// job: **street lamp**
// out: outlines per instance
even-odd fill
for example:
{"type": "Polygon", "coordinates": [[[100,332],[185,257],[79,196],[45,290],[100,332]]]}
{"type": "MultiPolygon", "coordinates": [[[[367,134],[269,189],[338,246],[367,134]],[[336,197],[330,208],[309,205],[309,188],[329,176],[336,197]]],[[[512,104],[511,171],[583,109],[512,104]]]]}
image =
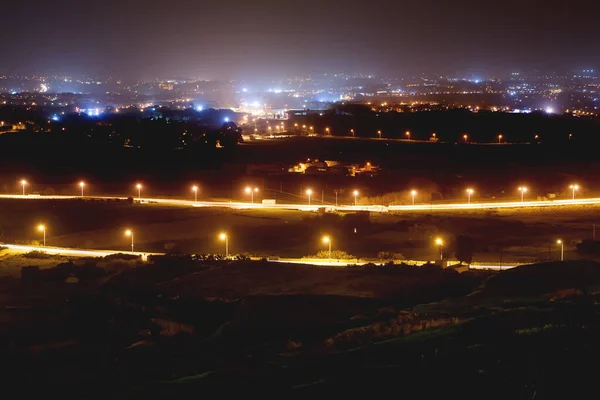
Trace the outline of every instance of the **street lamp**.
{"type": "Polygon", "coordinates": [[[525,194],[528,190],[528,188],[523,186],[521,187],[518,188],[518,189],[521,193],[521,202],[525,201],[524,200],[524,192],[525,194]]]}
{"type": "Polygon", "coordinates": [[[575,200],[575,192],[580,189],[579,185],[575,184],[574,185],[570,185],[569,188],[572,189],[572,199],[575,200]]]}
{"type": "Polygon", "coordinates": [[[355,132],[354,129],[350,129],[350,132],[352,135],[353,138],[355,136],[355,132]]]}
{"type": "Polygon", "coordinates": [[[308,197],[308,204],[310,207],[311,202],[311,198],[312,190],[307,188],[306,193],[308,197]]]}
{"type": "Polygon", "coordinates": [[[43,233],[43,246],[46,247],[46,229],[45,225],[41,224],[38,227],[38,231],[44,232],[43,233]]]}
{"type": "Polygon", "coordinates": [[[378,130],[377,133],[379,138],[381,139],[382,135],[382,131],[380,130],[378,130]]]}
{"type": "Polygon", "coordinates": [[[326,127],[328,128],[325,128],[326,134],[329,135],[330,133],[330,128],[326,127]]]}
{"type": "Polygon", "coordinates": [[[136,186],[136,187],[138,191],[138,198],[141,202],[141,192],[142,186],[139,182],[136,186]]]}
{"type": "Polygon", "coordinates": [[[498,143],[501,143],[503,136],[504,135],[500,134],[498,136],[498,143]]]}
{"type": "Polygon", "coordinates": [[[329,236],[324,236],[323,238],[323,242],[329,245],[329,252],[328,254],[329,258],[329,262],[331,262],[332,248],[332,242],[329,236]]]}
{"type": "Polygon", "coordinates": [[[471,196],[474,192],[474,190],[470,188],[466,190],[466,191],[468,195],[468,204],[470,204],[471,200],[471,196]]]}
{"type": "Polygon", "coordinates": [[[194,193],[195,202],[197,202],[197,198],[198,186],[194,185],[193,187],[192,185],[192,190],[194,193]]]}
{"type": "Polygon", "coordinates": [[[131,237],[131,251],[133,254],[134,250],[134,234],[132,230],[129,229],[125,231],[125,236],[130,237],[131,237]]]}
{"type": "Polygon", "coordinates": [[[359,194],[358,190],[354,190],[353,194],[354,196],[354,205],[357,206],[357,197],[359,194]]]}
{"type": "Polygon", "coordinates": [[[225,233],[221,233],[220,236],[219,236],[222,241],[226,241],[225,242],[226,258],[229,258],[229,254],[228,239],[228,235],[225,233]]]}
{"type": "Polygon", "coordinates": [[[415,205],[415,197],[417,193],[417,191],[416,190],[412,190],[411,192],[412,200],[412,205],[415,205]]]}
{"type": "Polygon", "coordinates": [[[564,261],[564,243],[560,238],[558,241],[557,239],[557,244],[561,246],[561,261],[564,261]]]}
{"type": "Polygon", "coordinates": [[[463,137],[465,143],[469,142],[468,141],[468,135],[466,134],[464,134],[463,137]]]}
{"type": "Polygon", "coordinates": [[[23,179],[22,181],[21,179],[22,190],[23,196],[25,196],[25,186],[26,186],[28,182],[27,181],[23,179]]]}
{"type": "Polygon", "coordinates": [[[406,131],[405,134],[406,135],[408,140],[410,140],[410,135],[411,135],[410,131],[406,131]]]}
{"type": "Polygon", "coordinates": [[[84,197],[84,192],[85,182],[81,181],[79,184],[79,185],[81,189],[81,197],[84,197]]]}
{"type": "Polygon", "coordinates": [[[437,238],[435,241],[435,243],[439,246],[440,252],[440,260],[443,261],[443,242],[442,238],[437,238]]]}
{"type": "Polygon", "coordinates": [[[258,187],[253,189],[249,187],[246,187],[245,192],[249,194],[251,194],[251,202],[254,203],[254,198],[253,200],[254,193],[259,191],[258,187]]]}

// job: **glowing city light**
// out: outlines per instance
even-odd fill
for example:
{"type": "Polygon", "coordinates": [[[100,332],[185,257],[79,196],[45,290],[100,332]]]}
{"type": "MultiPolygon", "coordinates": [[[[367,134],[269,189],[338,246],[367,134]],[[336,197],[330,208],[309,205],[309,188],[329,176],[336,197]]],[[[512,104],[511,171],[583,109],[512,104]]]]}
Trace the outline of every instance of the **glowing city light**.
{"type": "Polygon", "coordinates": [[[329,252],[328,254],[329,262],[331,262],[332,248],[332,242],[330,237],[328,236],[324,236],[322,239],[323,243],[328,244],[329,246],[329,252]]]}
{"type": "Polygon", "coordinates": [[[219,235],[220,240],[225,241],[226,258],[229,258],[229,252],[228,239],[228,235],[224,232],[219,235]]]}
{"type": "Polygon", "coordinates": [[[574,185],[570,185],[569,187],[572,191],[572,199],[575,200],[575,192],[579,190],[580,189],[579,185],[575,184],[574,185]]]}
{"type": "Polygon", "coordinates": [[[518,189],[521,193],[521,202],[525,201],[524,200],[524,192],[525,194],[528,190],[528,188],[523,186],[521,187],[518,188],[518,189]]]}
{"type": "Polygon", "coordinates": [[[37,227],[38,231],[43,232],[43,245],[45,248],[46,244],[46,229],[45,225],[41,224],[37,227]]]}
{"type": "Polygon", "coordinates": [[[127,229],[125,232],[125,236],[130,237],[131,237],[131,251],[133,254],[134,250],[134,234],[132,230],[131,229],[127,229]]]}

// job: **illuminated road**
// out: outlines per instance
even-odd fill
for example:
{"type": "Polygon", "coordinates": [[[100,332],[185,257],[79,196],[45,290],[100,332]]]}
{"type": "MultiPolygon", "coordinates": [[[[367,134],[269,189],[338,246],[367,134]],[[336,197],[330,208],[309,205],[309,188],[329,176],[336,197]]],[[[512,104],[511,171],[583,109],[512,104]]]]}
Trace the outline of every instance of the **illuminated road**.
{"type": "MultiPolygon", "coordinates": [[[[452,203],[430,204],[402,205],[383,206],[379,205],[360,205],[356,206],[346,205],[339,206],[316,204],[269,204],[227,201],[200,201],[163,198],[135,198],[134,202],[145,204],[156,204],[174,206],[207,207],[221,207],[237,209],[281,209],[307,211],[317,211],[323,208],[341,211],[399,212],[424,211],[445,211],[478,210],[505,208],[557,207],[589,205],[600,205],[600,198],[588,198],[559,200],[491,202],[471,203],[452,203]]],[[[0,195],[0,199],[50,200],[80,199],[80,196],[63,196],[55,195],[51,196],[37,195],[0,195]]],[[[126,197],[96,196],[84,197],[84,199],[126,200],[126,197]]]]}
{"type": "Polygon", "coordinates": [[[103,257],[115,254],[129,254],[144,257],[151,255],[160,255],[161,253],[134,252],[126,251],[102,250],[77,249],[42,246],[12,245],[14,244],[0,244],[0,247],[5,247],[11,250],[25,253],[33,251],[38,251],[53,255],[69,256],[74,257],[103,257]]]}
{"type": "MultiPolygon", "coordinates": [[[[372,264],[381,265],[388,262],[378,262],[359,260],[345,260],[309,259],[295,259],[281,258],[274,260],[269,260],[270,262],[298,264],[334,267],[343,267],[355,265],[364,265],[372,263],[372,264]]],[[[517,267],[524,264],[506,263],[501,264],[489,263],[477,263],[470,266],[470,269],[485,270],[505,270],[517,267]]],[[[410,265],[419,266],[425,265],[429,262],[427,261],[405,260],[401,263],[410,265]]]]}
{"type": "MultiPolygon", "coordinates": [[[[137,252],[110,250],[101,250],[79,249],[68,248],[20,245],[8,244],[0,244],[0,247],[5,247],[13,251],[24,253],[35,251],[41,252],[49,254],[70,257],[103,257],[116,254],[127,254],[139,256],[145,261],[149,255],[164,255],[164,253],[137,252]]],[[[270,259],[269,262],[279,263],[298,264],[328,267],[345,267],[349,265],[365,265],[371,263],[381,265],[383,262],[377,262],[361,260],[337,260],[317,259],[295,258],[279,258],[277,259],[270,259]]],[[[520,264],[503,264],[494,265],[494,263],[488,263],[484,264],[476,264],[469,267],[472,269],[504,270],[516,267],[520,264]]],[[[406,260],[402,263],[418,266],[425,265],[427,261],[406,260]]],[[[251,260],[258,261],[262,259],[257,257],[251,260]]]]}

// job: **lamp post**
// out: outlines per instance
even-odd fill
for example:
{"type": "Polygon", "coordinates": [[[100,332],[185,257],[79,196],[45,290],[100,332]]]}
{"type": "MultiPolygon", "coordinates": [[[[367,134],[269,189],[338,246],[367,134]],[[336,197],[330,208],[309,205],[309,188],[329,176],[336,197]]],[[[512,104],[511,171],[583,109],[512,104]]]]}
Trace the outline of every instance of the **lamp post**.
{"type": "Polygon", "coordinates": [[[382,137],[382,131],[380,130],[378,130],[377,133],[379,139],[383,138],[382,137]]]}
{"type": "Polygon", "coordinates": [[[575,184],[574,185],[570,185],[569,187],[572,191],[572,199],[575,200],[575,193],[578,189],[579,191],[579,185],[575,184]]]}
{"type": "Polygon", "coordinates": [[[443,240],[441,238],[437,238],[435,242],[439,247],[440,251],[440,260],[443,261],[443,240]]]}
{"type": "Polygon", "coordinates": [[[245,192],[251,195],[251,202],[254,203],[254,197],[253,199],[254,193],[259,191],[259,189],[255,187],[253,190],[251,187],[246,187],[245,192]]]}
{"type": "Polygon", "coordinates": [[[501,143],[503,136],[504,135],[500,134],[498,136],[498,143],[501,143]]]}
{"type": "Polygon", "coordinates": [[[138,191],[138,198],[141,202],[141,192],[142,186],[139,182],[136,186],[136,187],[138,191]]]}
{"type": "Polygon", "coordinates": [[[311,198],[312,190],[307,188],[306,193],[308,197],[308,204],[310,207],[311,202],[311,198]]]}
{"type": "Polygon", "coordinates": [[[352,134],[352,137],[355,137],[355,133],[354,129],[350,129],[350,133],[352,134]]]}
{"type": "Polygon", "coordinates": [[[417,191],[416,190],[412,190],[411,192],[412,200],[412,205],[415,205],[415,197],[417,193],[417,191]]]}
{"type": "Polygon", "coordinates": [[[328,255],[329,261],[331,264],[332,246],[332,242],[329,236],[324,236],[323,238],[323,242],[329,245],[329,251],[328,255]]]}
{"type": "Polygon", "coordinates": [[[228,239],[228,235],[225,233],[221,233],[220,235],[220,239],[225,242],[226,258],[229,258],[229,254],[228,239]]]}
{"type": "Polygon", "coordinates": [[[464,134],[463,137],[465,143],[469,142],[468,141],[468,135],[466,134],[464,134]]]}
{"type": "Polygon", "coordinates": [[[561,261],[564,261],[564,243],[560,238],[558,241],[557,239],[557,244],[561,246],[561,261]]]}
{"type": "Polygon", "coordinates": [[[353,194],[354,196],[354,205],[357,206],[357,197],[359,194],[358,190],[354,190],[353,194]]]}
{"type": "Polygon", "coordinates": [[[197,198],[198,186],[193,185],[192,190],[194,193],[195,202],[197,202],[197,198]]]}
{"type": "Polygon", "coordinates": [[[81,189],[81,197],[84,197],[84,192],[85,182],[81,181],[79,184],[79,185],[81,189]]]}
{"type": "Polygon", "coordinates": [[[27,185],[27,181],[23,179],[22,181],[21,179],[22,190],[23,196],[25,196],[25,186],[27,185]]]}
{"type": "Polygon", "coordinates": [[[328,128],[325,128],[326,134],[327,135],[331,134],[330,133],[330,128],[326,127],[328,128]]]}
{"type": "Polygon", "coordinates": [[[411,135],[410,131],[406,131],[405,134],[407,138],[407,140],[410,140],[410,135],[411,135]]]}
{"type": "Polygon", "coordinates": [[[125,231],[125,236],[130,237],[131,237],[131,251],[133,254],[134,250],[134,234],[132,230],[129,229],[125,231]]]}
{"type": "Polygon", "coordinates": [[[465,191],[467,191],[468,199],[468,204],[472,203],[471,202],[471,196],[474,192],[473,189],[470,188],[465,191]]]}
{"type": "Polygon", "coordinates": [[[519,187],[518,189],[521,193],[521,202],[524,202],[524,192],[525,194],[528,190],[528,188],[523,186],[524,187],[519,187]]]}
{"type": "Polygon", "coordinates": [[[46,229],[45,225],[41,224],[38,227],[38,231],[44,232],[43,233],[43,246],[46,247],[46,229]]]}

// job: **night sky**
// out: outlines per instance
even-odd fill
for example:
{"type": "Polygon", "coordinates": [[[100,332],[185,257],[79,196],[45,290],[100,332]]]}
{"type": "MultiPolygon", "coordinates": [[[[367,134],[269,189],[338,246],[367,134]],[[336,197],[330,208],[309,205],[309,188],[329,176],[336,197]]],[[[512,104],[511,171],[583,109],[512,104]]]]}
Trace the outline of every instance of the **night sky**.
{"type": "Polygon", "coordinates": [[[495,74],[528,69],[556,70],[597,67],[600,63],[599,1],[590,0],[579,1],[535,0],[508,1],[390,0],[299,0],[224,0],[218,1],[186,0],[155,1],[151,0],[51,1],[3,1],[0,7],[2,39],[0,43],[0,72],[91,74],[144,78],[180,76],[206,78],[282,77],[321,72],[357,72],[396,75],[421,72],[495,74]]]}

